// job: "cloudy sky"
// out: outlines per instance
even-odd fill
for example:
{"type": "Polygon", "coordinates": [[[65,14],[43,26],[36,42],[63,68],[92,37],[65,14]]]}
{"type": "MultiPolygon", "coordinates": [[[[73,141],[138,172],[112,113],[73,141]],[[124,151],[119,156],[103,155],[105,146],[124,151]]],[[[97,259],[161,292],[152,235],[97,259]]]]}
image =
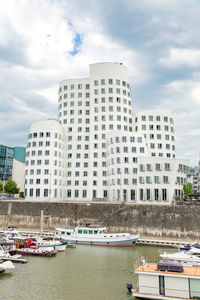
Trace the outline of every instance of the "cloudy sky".
{"type": "Polygon", "coordinates": [[[51,118],[57,118],[57,91],[59,81],[70,78],[81,77],[88,77],[88,64],[106,61],[121,62],[128,67],[129,79],[133,92],[133,102],[135,112],[143,109],[160,108],[169,108],[173,113],[175,124],[177,157],[184,158],[190,158],[192,165],[197,164],[200,148],[200,0],[194,0],[31,0],[1,0],[0,5],[0,143],[11,146],[25,146],[27,142],[27,137],[30,126],[33,121],[51,118]]]}

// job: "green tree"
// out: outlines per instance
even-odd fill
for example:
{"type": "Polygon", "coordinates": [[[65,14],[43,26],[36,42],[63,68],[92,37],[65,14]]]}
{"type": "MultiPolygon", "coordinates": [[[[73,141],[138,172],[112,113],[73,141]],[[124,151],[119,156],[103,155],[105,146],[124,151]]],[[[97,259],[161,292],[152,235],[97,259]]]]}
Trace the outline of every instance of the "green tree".
{"type": "Polygon", "coordinates": [[[186,195],[191,194],[193,191],[192,183],[189,183],[185,184],[183,188],[185,196],[186,195]]]}
{"type": "Polygon", "coordinates": [[[19,192],[19,188],[18,188],[16,183],[10,178],[9,178],[4,186],[4,189],[6,193],[13,194],[18,194],[19,192]]]}
{"type": "Polygon", "coordinates": [[[3,184],[4,183],[0,182],[0,192],[4,191],[3,190],[3,184]]]}

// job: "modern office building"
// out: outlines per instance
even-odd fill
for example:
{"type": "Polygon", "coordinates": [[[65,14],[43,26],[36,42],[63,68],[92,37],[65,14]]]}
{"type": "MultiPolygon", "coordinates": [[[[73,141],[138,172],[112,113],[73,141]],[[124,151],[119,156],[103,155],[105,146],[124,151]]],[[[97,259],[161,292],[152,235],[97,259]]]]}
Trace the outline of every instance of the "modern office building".
{"type": "Polygon", "coordinates": [[[5,184],[6,181],[10,178],[12,178],[16,183],[18,187],[23,193],[24,189],[25,168],[25,156],[26,148],[24,147],[11,147],[3,145],[0,145],[0,181],[1,181],[5,184]]]}
{"type": "Polygon", "coordinates": [[[0,180],[4,182],[10,178],[11,177],[12,177],[13,159],[13,157],[14,151],[12,147],[9,147],[4,145],[0,145],[0,180]]]}
{"type": "Polygon", "coordinates": [[[169,204],[177,197],[182,198],[182,189],[186,177],[189,161],[175,158],[175,143],[173,119],[168,109],[142,111],[134,115],[131,94],[131,89],[128,81],[127,68],[120,63],[98,63],[90,65],[88,78],[78,79],[71,79],[60,82],[58,104],[58,121],[48,120],[34,123],[31,127],[27,148],[25,192],[27,199],[41,199],[48,198],[61,200],[82,201],[95,201],[99,200],[114,201],[134,201],[141,203],[169,204]],[[54,146],[56,142],[61,144],[59,152],[54,146]],[[49,162],[48,167],[44,164],[47,159],[49,162]],[[60,155],[59,160],[54,154],[60,155]]]}

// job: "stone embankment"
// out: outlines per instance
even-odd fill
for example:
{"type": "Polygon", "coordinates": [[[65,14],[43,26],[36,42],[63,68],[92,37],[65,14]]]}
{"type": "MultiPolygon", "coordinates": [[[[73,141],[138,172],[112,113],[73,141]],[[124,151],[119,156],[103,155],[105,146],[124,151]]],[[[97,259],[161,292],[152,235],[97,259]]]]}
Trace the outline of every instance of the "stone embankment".
{"type": "Polygon", "coordinates": [[[200,206],[158,206],[146,205],[126,204],[100,203],[95,203],[43,202],[35,202],[15,201],[0,201],[0,228],[5,228],[9,225],[17,226],[20,230],[40,230],[41,226],[41,210],[44,214],[43,230],[54,231],[56,227],[63,226],[71,226],[75,224],[95,223],[99,223],[107,227],[110,232],[123,232],[140,233],[142,236],[160,238],[190,240],[200,240],[200,206]]]}

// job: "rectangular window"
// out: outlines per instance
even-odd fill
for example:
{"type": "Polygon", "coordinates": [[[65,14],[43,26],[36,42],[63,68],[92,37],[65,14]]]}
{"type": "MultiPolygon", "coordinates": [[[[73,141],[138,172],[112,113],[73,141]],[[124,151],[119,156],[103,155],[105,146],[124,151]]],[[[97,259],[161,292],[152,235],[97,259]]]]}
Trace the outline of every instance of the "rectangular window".
{"type": "Polygon", "coordinates": [[[44,189],[44,197],[48,197],[48,189],[44,189]]]}
{"type": "Polygon", "coordinates": [[[157,202],[159,199],[159,189],[154,189],[154,198],[157,202]]]}
{"type": "Polygon", "coordinates": [[[143,189],[139,189],[140,197],[141,202],[143,199],[144,201],[144,193],[143,189]]]}
{"type": "Polygon", "coordinates": [[[151,200],[151,191],[150,193],[151,190],[150,189],[146,189],[146,200],[151,200]]]}

